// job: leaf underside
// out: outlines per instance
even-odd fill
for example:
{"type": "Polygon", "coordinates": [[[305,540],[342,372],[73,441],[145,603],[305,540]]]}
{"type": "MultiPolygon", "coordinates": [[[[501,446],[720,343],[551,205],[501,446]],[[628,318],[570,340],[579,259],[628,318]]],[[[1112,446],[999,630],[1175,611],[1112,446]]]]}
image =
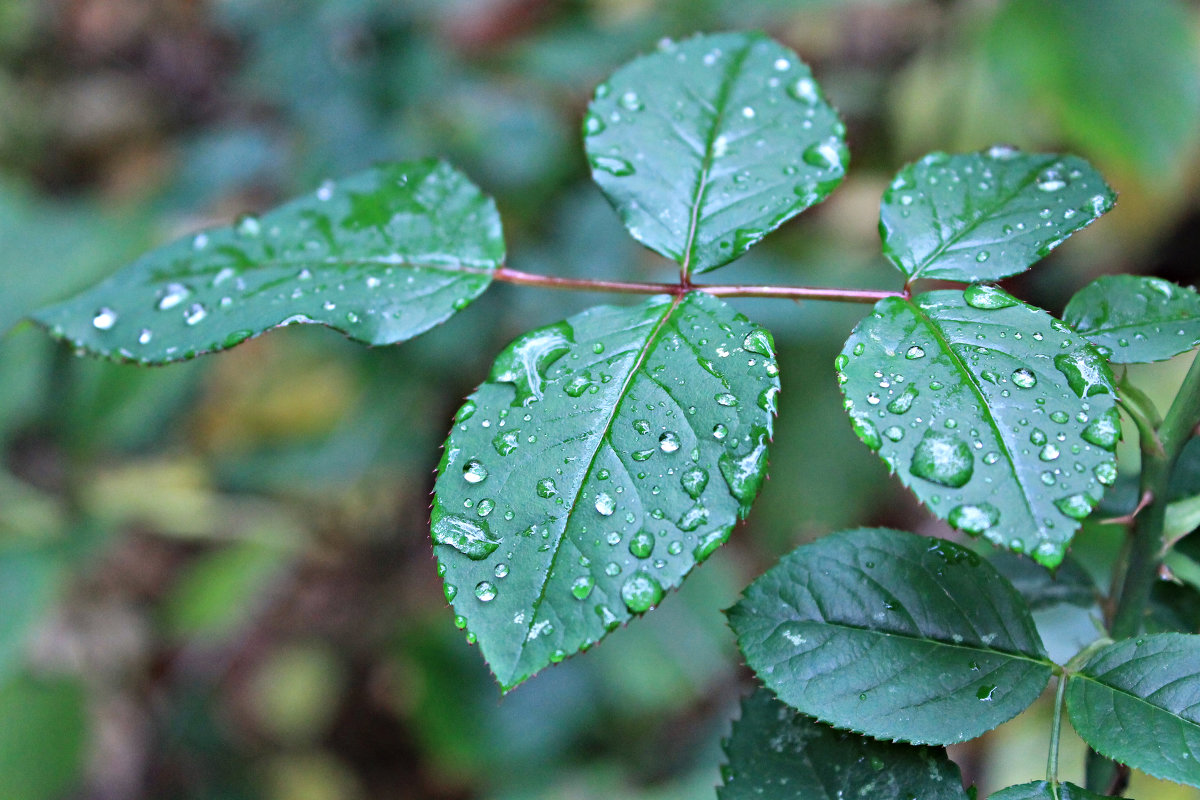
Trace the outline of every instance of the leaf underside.
{"type": "Polygon", "coordinates": [[[1115,195],[1095,170],[1080,158],[1050,154],[1025,154],[1010,148],[996,147],[984,152],[960,155],[931,154],[901,170],[883,196],[879,227],[885,256],[910,279],[935,278],[969,282],[995,281],[1024,271],[1077,230],[1084,228],[1112,207],[1115,195]]]}
{"type": "Polygon", "coordinates": [[[57,336],[100,356],[149,364],[177,361],[230,347],[272,328],[293,323],[321,323],[364,343],[380,345],[405,341],[445,320],[484,291],[505,255],[500,221],[493,202],[459,172],[444,163],[430,159],[382,166],[333,182],[259,217],[244,216],[233,226],[212,229],[158,248],[84,293],[34,313],[33,318],[57,336]]]}
{"type": "Polygon", "coordinates": [[[1157,777],[1200,787],[1200,636],[1164,632],[1115,643],[1096,653],[1079,672],[1071,676],[1066,692],[1067,707],[1073,727],[1086,742],[1099,753],[1157,777]]]}
{"type": "Polygon", "coordinates": [[[972,286],[963,291],[937,291],[910,299],[886,298],[855,328],[837,361],[846,408],[858,437],[874,450],[931,511],[961,530],[1030,556],[1048,568],[1060,563],[1075,531],[1117,476],[1113,453],[1121,432],[1110,370],[1090,345],[1052,317],[990,286],[972,286]]]}
{"type": "Polygon", "coordinates": [[[731,33],[697,37],[670,44],[621,68],[597,89],[584,123],[585,145],[594,177],[636,240],[680,264],[685,275],[703,273],[730,262],[785,221],[825,198],[842,179],[848,159],[843,123],[822,96],[808,69],[796,54],[758,33],[731,33]]]}
{"type": "Polygon", "coordinates": [[[916,796],[924,800],[967,800],[958,766],[948,759],[943,749],[882,742],[840,731],[800,714],[772,697],[768,691],[760,689],[743,701],[741,718],[734,723],[731,736],[722,744],[728,761],[722,768],[723,785],[717,789],[718,800],[792,800],[797,797],[810,798],[860,797],[875,800],[907,800],[916,796]]]}
{"type": "Polygon", "coordinates": [[[1099,597],[1099,590],[1089,573],[1075,560],[1069,557],[1063,560],[1053,572],[1022,556],[1003,550],[997,550],[989,554],[988,559],[1024,598],[1030,609],[1036,611],[1066,604],[1084,608],[1096,607],[1099,597]]]}
{"type": "Polygon", "coordinates": [[[459,623],[469,627],[501,686],[508,690],[548,664],[587,647],[635,615],[648,610],[727,538],[736,521],[746,514],[764,476],[778,382],[770,335],[712,296],[694,292],[679,299],[660,295],[631,308],[601,306],[519,338],[499,356],[490,377],[461,408],[447,441],[435,489],[432,525],[435,550],[459,623]]]}
{"type": "Polygon", "coordinates": [[[1055,794],[1053,787],[1047,781],[1039,781],[1006,788],[991,795],[989,800],[1104,800],[1107,796],[1093,793],[1076,785],[1066,782],[1059,783],[1055,794]]]}
{"type": "Polygon", "coordinates": [[[1144,363],[1164,360],[1200,346],[1200,294],[1162,279],[1144,276],[1120,275],[1101,277],[1077,293],[1068,304],[1062,316],[1065,322],[1092,342],[1113,363],[1144,363]]]}
{"type": "Polygon", "coordinates": [[[1009,719],[1029,706],[1047,685],[1052,669],[1025,602],[991,565],[969,550],[945,541],[887,529],[861,529],[833,534],[794,551],[752,584],[728,615],[746,661],[782,701],[827,723],[882,739],[931,744],[951,744],[973,738],[1009,719]]]}

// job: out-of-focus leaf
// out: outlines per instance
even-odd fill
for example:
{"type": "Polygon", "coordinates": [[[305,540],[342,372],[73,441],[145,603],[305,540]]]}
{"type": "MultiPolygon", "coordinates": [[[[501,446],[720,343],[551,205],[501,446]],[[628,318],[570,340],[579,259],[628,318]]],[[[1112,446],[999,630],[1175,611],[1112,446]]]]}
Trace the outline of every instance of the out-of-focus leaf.
{"type": "Polygon", "coordinates": [[[884,194],[879,220],[884,255],[911,279],[935,278],[969,282],[993,281],[1025,271],[1073,233],[1087,226],[1111,208],[1116,196],[1092,166],[1077,157],[1048,154],[1026,154],[1007,147],[995,147],[985,152],[965,155],[931,154],[901,170],[884,194]]]}
{"type": "Polygon", "coordinates": [[[843,177],[848,158],[842,123],[823,97],[810,72],[796,54],[760,34],[732,33],[696,37],[680,43],[664,42],[659,51],[632,61],[599,86],[584,122],[585,145],[595,179],[617,209],[630,233],[646,246],[679,263],[685,275],[703,273],[733,261],[779,225],[827,196],[843,177]]]}
{"type": "Polygon", "coordinates": [[[221,548],[197,558],[180,577],[166,601],[164,610],[169,628],[180,635],[189,636],[218,637],[228,633],[247,620],[283,565],[283,555],[279,550],[254,542],[241,542],[221,548]]]}
{"type": "Polygon", "coordinates": [[[1031,610],[1039,610],[1065,603],[1085,608],[1094,607],[1098,598],[1098,589],[1091,577],[1076,561],[1069,557],[1063,560],[1053,572],[1027,558],[1007,551],[999,550],[989,555],[988,559],[1025,599],[1031,610]]]}
{"type": "Polygon", "coordinates": [[[1068,782],[1062,782],[1053,788],[1046,780],[1008,787],[991,795],[989,800],[1105,800],[1106,796],[1093,793],[1068,782]]]}
{"type": "Polygon", "coordinates": [[[81,774],[89,728],[83,687],[74,680],[39,680],[23,675],[19,675],[0,686],[0,785],[0,796],[8,800],[58,800],[71,788],[81,774]]]}
{"type": "Polygon", "coordinates": [[[244,216],[233,226],[206,231],[154,250],[95,287],[70,300],[38,311],[33,317],[55,335],[100,355],[145,363],[164,363],[230,347],[272,328],[298,322],[324,324],[368,344],[391,344],[414,337],[450,317],[486,289],[505,252],[496,205],[459,172],[443,162],[425,160],[386,165],[331,183],[260,217],[244,216]]]}
{"type": "Polygon", "coordinates": [[[1155,277],[1127,275],[1102,276],[1073,296],[1063,313],[1063,321],[1086,337],[1113,363],[1141,363],[1165,360],[1200,345],[1200,296],[1195,291],[1155,277]]]}

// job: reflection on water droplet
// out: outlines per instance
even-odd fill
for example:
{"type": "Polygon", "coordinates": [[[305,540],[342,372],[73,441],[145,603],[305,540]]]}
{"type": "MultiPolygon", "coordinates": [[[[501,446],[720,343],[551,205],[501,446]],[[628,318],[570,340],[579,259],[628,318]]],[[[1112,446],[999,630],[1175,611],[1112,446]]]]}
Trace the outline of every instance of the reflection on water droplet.
{"type": "Polygon", "coordinates": [[[538,496],[544,498],[549,498],[557,495],[557,488],[554,480],[549,478],[543,478],[537,482],[536,489],[538,496]]]}
{"type": "Polygon", "coordinates": [[[493,572],[496,578],[503,579],[509,574],[510,570],[509,565],[502,563],[498,563],[493,572]]]}
{"type": "Polygon", "coordinates": [[[898,415],[907,413],[915,400],[919,395],[919,391],[914,385],[908,385],[903,392],[887,404],[888,411],[898,415]]]}
{"type": "Polygon", "coordinates": [[[612,156],[598,155],[591,158],[590,162],[594,169],[610,174],[616,177],[626,177],[634,174],[635,170],[630,162],[618,156],[612,156]]]}
{"type": "Polygon", "coordinates": [[[182,284],[178,283],[169,283],[165,288],[157,304],[158,310],[168,310],[177,306],[185,300],[190,294],[190,290],[182,284]]]}
{"type": "Polygon", "coordinates": [[[969,481],[973,473],[973,456],[968,445],[955,435],[931,429],[926,432],[914,451],[910,468],[913,475],[938,484],[954,488],[961,487],[969,481]]]}
{"type": "Polygon", "coordinates": [[[1118,476],[1117,468],[1115,462],[1104,462],[1096,466],[1093,471],[1098,481],[1105,486],[1110,486],[1114,484],[1118,476]]]}
{"type": "Polygon", "coordinates": [[[485,480],[488,476],[488,471],[480,461],[472,458],[463,465],[463,477],[466,482],[472,484],[478,484],[485,480]]]}
{"type": "Polygon", "coordinates": [[[1119,415],[1116,407],[1112,407],[1103,414],[1095,419],[1082,431],[1081,436],[1085,441],[1109,451],[1114,451],[1120,436],[1119,415]]]}
{"type": "Polygon", "coordinates": [[[659,446],[662,451],[666,453],[672,453],[678,450],[680,446],[679,437],[673,432],[667,431],[659,436],[659,446]]]}
{"type": "Polygon", "coordinates": [[[1039,459],[1045,462],[1054,461],[1060,456],[1060,450],[1053,444],[1046,444],[1039,453],[1039,459]]]}
{"type": "Polygon", "coordinates": [[[597,495],[594,505],[597,512],[604,516],[609,516],[613,514],[615,509],[615,502],[611,496],[604,492],[602,492],[597,495]]]}
{"type": "Polygon", "coordinates": [[[1023,367],[1015,370],[1011,375],[1011,379],[1014,384],[1019,387],[1025,389],[1033,388],[1037,384],[1037,379],[1034,373],[1028,369],[1023,367]]]}
{"type": "Polygon", "coordinates": [[[453,584],[446,583],[443,587],[444,595],[447,603],[451,603],[457,595],[458,588],[453,584]]]}
{"type": "Polygon", "coordinates": [[[571,585],[571,592],[574,597],[579,600],[585,600],[591,593],[595,584],[594,578],[590,575],[583,575],[574,579],[571,585]]]}
{"type": "Polygon", "coordinates": [[[492,441],[493,446],[497,453],[503,456],[507,456],[517,449],[519,442],[519,430],[510,430],[498,434],[492,441]]]}
{"type": "Polygon", "coordinates": [[[829,141],[812,144],[803,151],[802,158],[808,165],[824,169],[840,169],[842,165],[842,155],[835,139],[829,141]]]}
{"type": "Polygon", "coordinates": [[[655,539],[653,535],[646,531],[642,530],[634,534],[631,538],[628,547],[630,553],[637,558],[642,559],[648,558],[652,555],[655,544],[655,539]]]}
{"type": "Polygon", "coordinates": [[[987,702],[992,701],[998,687],[994,685],[981,685],[977,691],[976,695],[979,700],[987,702]]]}
{"type": "Polygon", "coordinates": [[[972,285],[963,290],[964,299],[971,307],[983,310],[996,310],[1011,307],[1017,305],[1019,301],[998,287],[987,285],[972,285]]]}
{"type": "Polygon", "coordinates": [[[909,360],[914,360],[922,358],[925,356],[925,352],[922,347],[916,345],[909,347],[905,354],[905,358],[909,360]]]}
{"type": "Polygon", "coordinates": [[[601,117],[589,111],[585,116],[583,125],[585,136],[593,136],[603,132],[607,128],[601,117]]]}
{"type": "Polygon", "coordinates": [[[702,493],[707,485],[709,479],[709,475],[707,471],[701,468],[693,468],[686,471],[681,475],[680,482],[687,494],[694,499],[699,497],[702,493]]]}
{"type": "Polygon", "coordinates": [[[728,432],[727,426],[721,423],[718,423],[713,427],[712,436],[719,441],[724,439],[727,436],[728,432]]]}
{"type": "Polygon", "coordinates": [[[884,430],[883,434],[890,440],[894,442],[897,442],[903,439],[904,433],[903,429],[898,426],[890,426],[884,430]]]}
{"type": "Polygon", "coordinates": [[[258,237],[261,233],[261,224],[259,219],[255,216],[251,214],[244,214],[238,218],[235,224],[235,230],[238,235],[244,237],[249,238],[258,237]]]}
{"type": "Polygon", "coordinates": [[[93,326],[99,330],[108,330],[112,328],[118,319],[118,314],[110,308],[105,307],[98,310],[95,314],[92,321],[93,326]]]}
{"type": "Polygon", "coordinates": [[[948,516],[949,523],[956,528],[972,535],[978,535],[999,523],[1000,515],[999,509],[987,502],[973,505],[961,505],[954,508],[948,516]]]}
{"type": "Polygon", "coordinates": [[[1093,395],[1110,393],[1110,377],[1106,363],[1089,349],[1084,348],[1070,353],[1061,353],[1054,358],[1055,367],[1063,374],[1073,392],[1082,399],[1093,395]]]}
{"type": "Polygon", "coordinates": [[[204,305],[197,303],[193,303],[187,310],[185,316],[185,323],[190,326],[197,324],[207,316],[208,312],[204,305]]]}
{"type": "Polygon", "coordinates": [[[621,588],[621,596],[626,606],[631,613],[639,614],[648,611],[661,602],[664,592],[658,581],[646,572],[637,572],[624,582],[621,588]]]}
{"type": "Polygon", "coordinates": [[[738,403],[737,397],[729,393],[721,393],[716,395],[714,399],[720,405],[728,407],[736,406],[738,403]]]}
{"type": "Polygon", "coordinates": [[[787,93],[795,99],[807,105],[815,105],[820,99],[819,91],[815,82],[811,77],[801,77],[787,87],[787,93]]]}
{"type": "Polygon", "coordinates": [[[1067,181],[1059,169],[1051,167],[1041,172],[1037,179],[1037,188],[1042,191],[1047,192],[1056,192],[1064,188],[1068,185],[1067,181]]]}
{"type": "Polygon", "coordinates": [[[743,342],[743,348],[748,352],[766,356],[773,359],[775,355],[774,343],[771,335],[768,331],[758,328],[751,331],[745,338],[743,342]]]}
{"type": "Polygon", "coordinates": [[[475,595],[479,601],[485,603],[494,600],[497,595],[497,591],[495,585],[488,581],[480,581],[475,588],[475,595]]]}
{"type": "Polygon", "coordinates": [[[1085,494],[1080,493],[1061,498],[1055,501],[1056,507],[1064,514],[1072,519],[1081,520],[1087,517],[1091,512],[1095,502],[1085,494]]]}
{"type": "Polygon", "coordinates": [[[151,340],[153,335],[151,331],[148,329],[143,328],[140,332],[138,338],[138,342],[143,345],[148,344],[151,340]]]}
{"type": "Polygon", "coordinates": [[[882,446],[882,441],[875,426],[865,414],[855,414],[851,416],[852,428],[857,437],[872,451],[876,451],[882,446]]]}
{"type": "Polygon", "coordinates": [[[477,522],[463,517],[445,514],[435,521],[432,530],[434,543],[448,545],[474,560],[483,560],[499,547],[499,541],[491,537],[490,533],[483,521],[477,522]]]}

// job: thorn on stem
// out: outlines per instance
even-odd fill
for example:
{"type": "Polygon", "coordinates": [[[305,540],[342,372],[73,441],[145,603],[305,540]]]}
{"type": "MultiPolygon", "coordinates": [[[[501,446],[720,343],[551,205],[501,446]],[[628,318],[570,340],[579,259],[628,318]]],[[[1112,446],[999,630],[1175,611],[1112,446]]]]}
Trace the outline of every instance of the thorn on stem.
{"type": "Polygon", "coordinates": [[[1100,520],[1100,524],[1110,524],[1131,525],[1135,520],[1136,516],[1154,500],[1154,496],[1152,492],[1147,489],[1141,496],[1136,507],[1129,513],[1125,515],[1100,520]]]}

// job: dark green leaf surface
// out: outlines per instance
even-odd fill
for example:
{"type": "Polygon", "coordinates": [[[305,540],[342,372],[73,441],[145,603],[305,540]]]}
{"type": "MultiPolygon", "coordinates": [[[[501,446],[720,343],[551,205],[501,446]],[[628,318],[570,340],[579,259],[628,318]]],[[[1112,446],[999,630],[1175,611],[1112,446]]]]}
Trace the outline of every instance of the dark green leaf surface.
{"type": "Polygon", "coordinates": [[[1091,747],[1102,754],[1157,777],[1200,787],[1200,636],[1164,633],[1114,643],[1095,654],[1078,673],[1071,676],[1065,695],[1072,726],[1091,747]]]}
{"type": "Polygon", "coordinates": [[[1089,609],[1098,603],[1098,589],[1091,577],[1079,563],[1069,557],[1063,560],[1053,572],[1023,556],[1002,550],[997,550],[988,555],[988,559],[1021,595],[1032,610],[1041,610],[1065,603],[1089,609]]]}
{"type": "Polygon", "coordinates": [[[1141,363],[1165,360],[1200,345],[1200,296],[1196,292],[1161,279],[1147,276],[1119,275],[1101,277],[1077,293],[1068,304],[1063,315],[1064,321],[1087,338],[1111,361],[1117,363],[1141,363]]]}
{"type": "Polygon", "coordinates": [[[1117,475],[1113,454],[1120,432],[1110,368],[1088,343],[1052,317],[991,286],[972,286],[963,291],[935,291],[911,299],[887,298],[853,332],[837,362],[847,409],[858,437],[879,454],[931,511],[961,530],[1030,556],[1049,568],[1060,563],[1073,534],[1117,475]]]}
{"type": "Polygon", "coordinates": [[[931,154],[901,170],[883,196],[880,221],[884,255],[911,279],[934,278],[971,282],[992,281],[1024,271],[1077,230],[1086,226],[1111,208],[1116,196],[1094,169],[1080,158],[1050,154],[1027,154],[1008,148],[996,147],[981,153],[962,155],[931,154]]]}
{"type": "Polygon", "coordinates": [[[146,363],[171,362],[230,347],[274,327],[294,323],[322,323],[364,343],[382,345],[406,340],[445,320],[485,290],[505,254],[500,224],[493,202],[454,168],[433,159],[382,166],[337,182],[327,182],[314,192],[259,217],[244,217],[231,227],[213,229],[156,249],[90,290],[34,314],[35,320],[75,345],[104,356],[146,363]]]}
{"type": "Polygon", "coordinates": [[[619,625],[654,606],[727,537],[738,518],[745,515],[763,479],[778,382],[770,335],[714,297],[694,292],[679,299],[660,295],[634,307],[602,306],[522,336],[500,354],[489,378],[460,409],[446,445],[436,485],[432,522],[435,550],[460,626],[468,626],[502,687],[509,689],[543,667],[592,644],[619,625]]]}
{"type": "Polygon", "coordinates": [[[1035,700],[1048,683],[1052,668],[1025,604],[1010,584],[977,554],[950,542],[887,529],[862,529],[834,534],[795,550],[747,588],[743,599],[727,613],[744,655],[761,680],[789,705],[831,724],[879,738],[947,745],[973,738],[1015,716],[1035,700]]]}
{"type": "Polygon", "coordinates": [[[719,800],[773,800],[859,798],[874,800],[967,800],[959,770],[942,749],[876,741],[849,732],[836,730],[793,710],[772,697],[768,691],[760,689],[743,701],[741,719],[734,723],[731,737],[723,743],[728,762],[722,769],[723,784],[717,791],[719,800]]]}
{"type": "Polygon", "coordinates": [[[843,126],[834,109],[826,103],[807,66],[793,52],[757,33],[733,33],[696,37],[680,43],[665,43],[658,52],[633,60],[598,87],[584,123],[585,146],[595,178],[636,240],[680,264],[685,274],[703,273],[732,261],[780,224],[827,196],[842,179],[848,159],[843,126]]]}
{"type": "Polygon", "coordinates": [[[1049,783],[1045,781],[1039,781],[1006,788],[991,795],[989,800],[1105,800],[1106,796],[1093,793],[1068,782],[1063,782],[1058,785],[1056,794],[1049,783]]]}

